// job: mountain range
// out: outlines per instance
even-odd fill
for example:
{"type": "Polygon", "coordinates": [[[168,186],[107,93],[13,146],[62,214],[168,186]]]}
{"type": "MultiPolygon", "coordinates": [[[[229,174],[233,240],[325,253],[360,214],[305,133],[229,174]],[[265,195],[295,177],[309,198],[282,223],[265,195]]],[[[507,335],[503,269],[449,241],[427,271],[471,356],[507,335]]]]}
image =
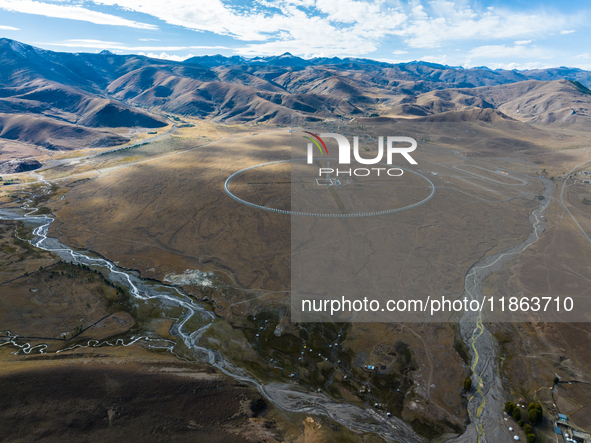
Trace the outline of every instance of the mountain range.
{"type": "Polygon", "coordinates": [[[319,58],[305,59],[286,53],[279,56],[248,58],[237,56],[227,57],[219,55],[194,57],[179,63],[136,55],[116,55],[106,50],[97,54],[55,52],[41,49],[8,39],[0,39],[0,138],[34,145],[43,149],[60,150],[119,145],[128,141],[123,129],[132,127],[157,128],[167,126],[166,113],[230,123],[256,123],[287,124],[321,121],[328,118],[378,117],[382,118],[423,117],[448,113],[467,112],[481,117],[483,109],[492,109],[511,118],[535,124],[570,126],[586,125],[590,122],[591,94],[591,72],[575,68],[561,68],[526,70],[494,70],[484,67],[467,69],[424,62],[391,64],[367,59],[345,58],[319,58]]]}

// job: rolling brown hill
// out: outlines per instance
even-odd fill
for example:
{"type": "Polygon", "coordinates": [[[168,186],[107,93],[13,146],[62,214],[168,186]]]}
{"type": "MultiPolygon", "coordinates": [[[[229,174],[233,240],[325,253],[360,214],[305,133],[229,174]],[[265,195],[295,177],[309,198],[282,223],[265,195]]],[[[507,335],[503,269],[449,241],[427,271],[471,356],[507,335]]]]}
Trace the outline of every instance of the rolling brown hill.
{"type": "Polygon", "coordinates": [[[97,97],[79,90],[70,86],[65,86],[54,82],[38,79],[11,90],[9,94],[7,90],[4,97],[0,98],[0,112],[7,113],[34,113],[89,127],[139,127],[154,128],[166,126],[166,120],[135,109],[116,101],[110,99],[97,97]]]}
{"type": "Polygon", "coordinates": [[[578,123],[587,124],[591,123],[591,91],[578,83],[566,80],[545,81],[529,81],[506,85],[472,89],[472,94],[490,102],[494,106],[506,114],[522,121],[533,123],[570,125],[578,123]]]}
{"type": "Polygon", "coordinates": [[[46,51],[7,39],[0,39],[0,58],[2,65],[0,72],[0,109],[2,125],[1,138],[23,142],[52,149],[72,149],[109,146],[125,143],[128,139],[118,135],[101,131],[94,131],[88,128],[140,127],[153,128],[167,126],[165,118],[150,114],[109,98],[102,91],[109,81],[109,75],[116,76],[117,72],[128,71],[150,59],[136,57],[120,59],[106,55],[90,54],[83,57],[77,54],[65,54],[46,51]]]}
{"type": "Polygon", "coordinates": [[[125,137],[105,132],[109,128],[158,128],[168,124],[162,113],[190,116],[231,123],[255,123],[288,124],[320,121],[325,119],[388,116],[428,117],[437,115],[436,120],[510,118],[534,124],[580,126],[589,123],[591,100],[591,73],[572,68],[520,71],[491,70],[485,67],[466,69],[422,62],[391,64],[362,59],[318,58],[306,60],[287,53],[279,56],[253,58],[215,56],[195,57],[180,63],[133,55],[115,55],[107,51],[97,54],[76,54],[47,51],[7,39],[0,39],[0,111],[3,127],[0,138],[60,149],[105,146],[127,142],[125,137]],[[497,113],[479,112],[494,109],[497,113]]]}
{"type": "Polygon", "coordinates": [[[464,89],[449,89],[433,91],[415,96],[401,96],[392,101],[391,114],[426,116],[440,114],[440,120],[446,117],[441,113],[474,109],[495,109],[517,120],[534,124],[570,126],[588,125],[591,121],[591,91],[579,83],[567,80],[543,81],[535,81],[527,81],[504,85],[464,89]]]}
{"type": "Polygon", "coordinates": [[[280,124],[289,124],[294,115],[308,121],[315,121],[335,115],[350,115],[363,113],[339,93],[333,94],[308,88],[307,92],[289,91],[280,84],[235,68],[223,68],[213,71],[195,67],[179,66],[172,66],[166,69],[156,69],[152,67],[140,68],[122,76],[108,86],[107,91],[114,98],[138,105],[147,106],[156,106],[168,112],[205,118],[206,117],[228,122],[268,122],[280,124]]]}
{"type": "Polygon", "coordinates": [[[105,131],[75,125],[65,122],[60,122],[54,119],[27,114],[14,115],[8,114],[0,114],[0,138],[28,143],[53,151],[58,150],[71,150],[79,148],[82,142],[85,146],[94,148],[115,146],[127,142],[127,138],[105,131]]]}

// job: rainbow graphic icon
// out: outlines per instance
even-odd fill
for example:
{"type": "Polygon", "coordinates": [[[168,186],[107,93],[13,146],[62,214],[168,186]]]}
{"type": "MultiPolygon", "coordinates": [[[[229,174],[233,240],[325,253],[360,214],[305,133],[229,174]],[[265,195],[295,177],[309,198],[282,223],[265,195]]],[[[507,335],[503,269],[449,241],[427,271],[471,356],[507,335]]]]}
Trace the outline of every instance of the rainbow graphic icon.
{"type": "Polygon", "coordinates": [[[326,152],[326,155],[328,155],[328,151],[326,146],[323,140],[317,135],[313,133],[307,131],[303,131],[311,136],[315,138],[313,138],[305,136],[303,137],[313,142],[318,148],[323,156],[326,152]],[[324,147],[324,151],[323,152],[322,147],[324,147]]]}

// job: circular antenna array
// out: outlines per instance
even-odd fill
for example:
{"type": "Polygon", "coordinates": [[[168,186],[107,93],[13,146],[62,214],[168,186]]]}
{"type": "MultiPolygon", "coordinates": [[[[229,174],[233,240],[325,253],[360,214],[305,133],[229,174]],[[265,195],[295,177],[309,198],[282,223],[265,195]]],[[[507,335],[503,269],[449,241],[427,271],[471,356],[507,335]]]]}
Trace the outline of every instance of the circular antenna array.
{"type": "Polygon", "coordinates": [[[230,189],[230,185],[232,181],[239,176],[249,171],[260,169],[267,166],[284,163],[301,162],[305,162],[307,159],[292,159],[288,160],[284,160],[269,162],[248,167],[234,173],[227,178],[224,184],[224,189],[228,196],[241,203],[248,206],[265,211],[287,215],[316,217],[323,218],[343,218],[366,217],[395,213],[404,211],[415,208],[424,204],[430,200],[435,195],[436,191],[435,185],[425,176],[417,172],[405,168],[397,167],[398,168],[415,175],[423,180],[428,184],[430,191],[429,195],[421,200],[409,205],[377,211],[367,212],[340,213],[305,212],[280,209],[269,206],[265,206],[254,203],[241,198],[234,194],[230,189]]]}

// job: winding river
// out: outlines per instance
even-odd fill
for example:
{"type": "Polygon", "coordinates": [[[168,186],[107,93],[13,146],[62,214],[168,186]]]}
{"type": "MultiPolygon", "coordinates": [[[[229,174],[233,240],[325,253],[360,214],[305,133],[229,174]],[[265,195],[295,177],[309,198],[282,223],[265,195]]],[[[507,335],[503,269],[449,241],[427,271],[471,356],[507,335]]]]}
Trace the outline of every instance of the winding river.
{"type": "MultiPolygon", "coordinates": [[[[35,195],[32,195],[20,210],[10,209],[0,209],[0,219],[22,221],[35,225],[33,232],[33,239],[28,242],[39,249],[51,252],[67,263],[86,265],[96,269],[100,267],[110,281],[126,287],[136,304],[160,302],[164,308],[180,308],[183,313],[176,321],[171,331],[172,335],[178,337],[190,352],[193,360],[206,363],[240,382],[255,386],[266,399],[279,408],[292,412],[326,416],[355,432],[365,432],[378,435],[387,441],[397,441],[402,443],[423,442],[426,441],[416,434],[408,424],[395,417],[387,417],[384,413],[347,403],[338,403],[322,392],[313,392],[309,389],[295,383],[271,383],[264,385],[253,377],[231,363],[218,352],[199,344],[203,334],[213,323],[215,316],[202,305],[177,288],[141,278],[137,273],[119,267],[107,259],[96,256],[92,252],[75,251],[55,238],[47,236],[50,225],[54,220],[51,216],[35,215],[38,209],[29,209],[35,195]],[[201,326],[193,332],[186,331],[185,324],[192,319],[199,319],[201,326]]],[[[120,339],[113,343],[107,341],[101,342],[92,340],[85,344],[79,344],[57,352],[62,352],[79,347],[114,346],[128,346],[139,341],[147,341],[147,347],[166,349],[175,354],[176,342],[146,335],[132,336],[128,342],[120,339]]],[[[29,343],[23,343],[17,336],[6,331],[8,338],[3,344],[12,344],[25,353],[46,351],[47,345],[41,344],[33,346],[29,343]]],[[[46,194],[50,193],[50,184],[39,177],[43,185],[40,189],[46,194]]]]}
{"type": "MultiPolygon", "coordinates": [[[[500,441],[510,441],[513,437],[504,423],[502,416],[504,405],[502,384],[497,369],[494,338],[483,322],[482,312],[467,311],[462,317],[459,323],[462,337],[469,347],[472,358],[471,369],[473,373],[474,394],[469,398],[468,411],[472,423],[464,433],[453,441],[466,442],[492,443],[500,441]]],[[[463,297],[469,300],[476,299],[483,303],[483,281],[492,273],[501,271],[504,265],[537,241],[546,228],[544,214],[550,203],[555,186],[551,180],[543,178],[544,190],[544,199],[539,202],[538,208],[533,211],[529,218],[532,228],[528,236],[522,243],[507,250],[485,258],[471,267],[466,276],[463,297]]]]}

